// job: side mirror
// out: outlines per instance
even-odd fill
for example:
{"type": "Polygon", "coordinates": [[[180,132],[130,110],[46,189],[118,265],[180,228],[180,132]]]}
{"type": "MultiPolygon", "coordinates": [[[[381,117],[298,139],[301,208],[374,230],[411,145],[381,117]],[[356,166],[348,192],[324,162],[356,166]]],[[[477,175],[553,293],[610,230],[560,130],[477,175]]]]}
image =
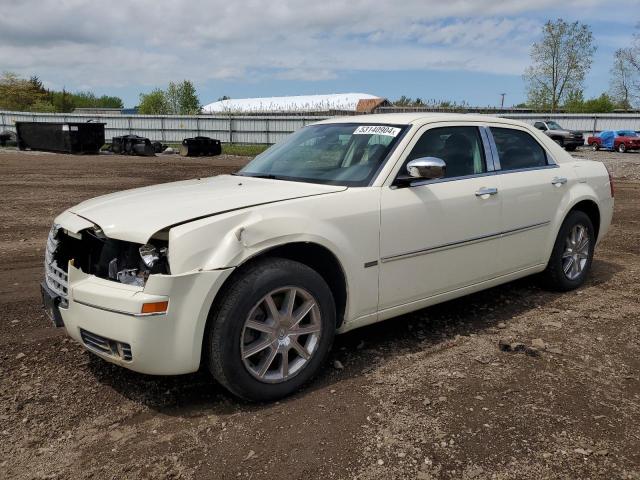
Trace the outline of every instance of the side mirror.
{"type": "Polygon", "coordinates": [[[433,179],[444,178],[446,171],[446,163],[442,159],[434,157],[426,157],[422,158],[419,158],[409,161],[406,168],[410,177],[416,179],[433,179]]]}

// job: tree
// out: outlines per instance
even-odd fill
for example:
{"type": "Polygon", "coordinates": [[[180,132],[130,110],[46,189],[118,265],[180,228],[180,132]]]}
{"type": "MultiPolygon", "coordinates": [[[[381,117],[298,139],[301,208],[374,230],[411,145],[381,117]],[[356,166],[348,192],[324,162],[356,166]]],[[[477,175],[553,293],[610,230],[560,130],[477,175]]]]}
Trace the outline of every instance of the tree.
{"type": "Polygon", "coordinates": [[[409,97],[404,96],[406,95],[402,95],[398,100],[393,103],[397,106],[408,106],[412,104],[412,99],[409,97]]]}
{"type": "Polygon", "coordinates": [[[584,100],[583,93],[582,91],[574,91],[569,93],[563,107],[564,110],[569,113],[606,113],[613,112],[616,107],[616,103],[608,94],[604,93],[597,97],[586,100],[584,100]]]}
{"type": "Polygon", "coordinates": [[[168,107],[169,113],[175,115],[180,114],[180,97],[179,88],[178,84],[173,82],[169,82],[168,88],[165,92],[165,96],[168,107]]]}
{"type": "Polygon", "coordinates": [[[201,107],[199,99],[197,95],[195,87],[192,82],[185,80],[178,86],[178,96],[180,109],[179,113],[186,115],[194,115],[200,113],[201,107]]]}
{"type": "Polygon", "coordinates": [[[92,107],[123,108],[123,101],[117,97],[104,95],[97,98],[92,92],[84,92],[70,93],[64,88],[60,91],[50,91],[45,88],[42,81],[35,75],[26,80],[13,73],[5,72],[0,78],[0,109],[40,112],[71,112],[74,108],[83,107],[92,107]]]}
{"type": "Polygon", "coordinates": [[[543,28],[543,38],[532,46],[531,53],[532,65],[525,70],[524,77],[527,84],[529,104],[535,108],[557,110],[571,92],[582,90],[584,79],[591,66],[596,48],[593,44],[593,36],[589,26],[578,22],[568,23],[560,18],[554,22],[548,21],[543,28]]]}
{"type": "Polygon", "coordinates": [[[627,109],[639,103],[640,97],[640,22],[635,29],[639,30],[634,34],[631,46],[616,51],[613,66],[611,72],[612,76],[611,81],[611,93],[619,103],[621,107],[627,109]]]}
{"type": "Polygon", "coordinates": [[[148,94],[141,94],[139,110],[140,114],[162,114],[185,115],[192,115],[200,113],[200,103],[193,83],[187,80],[178,83],[170,82],[165,92],[161,89],[156,89],[148,94]]]}
{"type": "Polygon", "coordinates": [[[634,68],[631,60],[633,55],[631,49],[619,49],[615,52],[613,65],[611,70],[610,93],[620,108],[627,110],[631,109],[633,101],[637,95],[633,87],[638,84],[637,73],[634,68]]]}
{"type": "Polygon", "coordinates": [[[157,88],[146,94],[140,94],[140,103],[138,107],[138,112],[141,114],[156,115],[164,115],[169,114],[169,105],[164,91],[158,88],[157,88]]]}
{"type": "Polygon", "coordinates": [[[0,109],[20,111],[31,111],[34,104],[44,101],[46,94],[30,81],[22,78],[11,72],[4,72],[0,78],[0,109]]]}

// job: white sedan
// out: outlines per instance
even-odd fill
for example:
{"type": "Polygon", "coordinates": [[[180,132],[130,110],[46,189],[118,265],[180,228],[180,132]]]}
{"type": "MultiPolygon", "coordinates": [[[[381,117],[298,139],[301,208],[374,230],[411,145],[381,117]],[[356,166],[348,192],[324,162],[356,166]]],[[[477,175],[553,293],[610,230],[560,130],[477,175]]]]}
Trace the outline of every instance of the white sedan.
{"type": "Polygon", "coordinates": [[[296,391],[322,367],[336,334],[537,273],[549,287],[559,290],[577,289],[586,279],[596,245],[609,229],[614,203],[612,181],[602,163],[575,159],[538,130],[517,121],[482,116],[415,113],[336,118],[305,127],[263,153],[236,174],[152,186],[99,197],[74,206],[56,218],[47,243],[43,300],[54,322],[93,353],[112,363],[143,373],[167,375],[194,372],[204,363],[218,381],[238,397],[259,401],[276,399],[296,391]]]}

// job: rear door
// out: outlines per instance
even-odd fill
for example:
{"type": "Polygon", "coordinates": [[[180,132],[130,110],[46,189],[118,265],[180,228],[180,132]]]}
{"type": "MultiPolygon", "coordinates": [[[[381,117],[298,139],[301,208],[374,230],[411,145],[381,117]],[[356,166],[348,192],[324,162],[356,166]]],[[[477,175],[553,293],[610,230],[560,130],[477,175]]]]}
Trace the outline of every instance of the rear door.
{"type": "Polygon", "coordinates": [[[503,203],[502,212],[502,233],[499,261],[502,275],[548,262],[545,257],[549,237],[555,233],[551,231],[553,221],[569,181],[565,171],[558,166],[544,147],[525,129],[518,126],[490,126],[490,131],[497,152],[496,165],[500,173],[501,195],[503,203]]]}

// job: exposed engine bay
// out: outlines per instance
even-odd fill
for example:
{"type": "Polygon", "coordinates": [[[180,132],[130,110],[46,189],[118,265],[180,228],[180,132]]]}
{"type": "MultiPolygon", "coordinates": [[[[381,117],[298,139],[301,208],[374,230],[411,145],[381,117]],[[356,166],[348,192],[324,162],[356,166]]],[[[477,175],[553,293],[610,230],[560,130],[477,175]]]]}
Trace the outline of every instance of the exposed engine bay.
{"type": "Polygon", "coordinates": [[[60,229],[53,233],[57,245],[53,257],[59,267],[66,272],[68,262],[72,260],[75,267],[80,269],[84,272],[102,278],[129,285],[144,286],[149,275],[158,273],[165,274],[170,273],[167,257],[168,247],[168,241],[154,239],[152,244],[142,245],[106,237],[100,228],[91,228],[75,233],[60,229]]]}

